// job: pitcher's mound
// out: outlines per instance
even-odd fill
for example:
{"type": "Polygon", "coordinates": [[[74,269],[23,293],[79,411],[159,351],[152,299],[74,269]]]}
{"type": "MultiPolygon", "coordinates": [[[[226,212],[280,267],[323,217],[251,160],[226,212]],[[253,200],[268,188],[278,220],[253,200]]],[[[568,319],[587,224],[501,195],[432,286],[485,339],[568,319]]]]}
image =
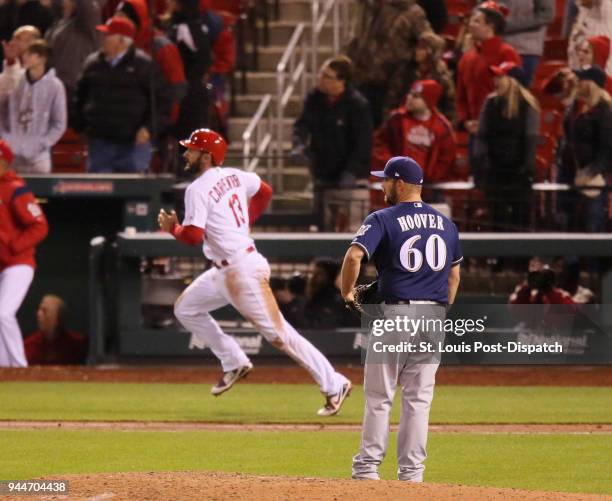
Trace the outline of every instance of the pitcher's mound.
{"type": "MultiPolygon", "coordinates": [[[[53,479],[65,479],[70,481],[70,499],[97,501],[110,500],[114,501],[121,500],[137,501],[142,500],[220,500],[264,500],[269,501],[301,500],[366,501],[407,499],[414,500],[480,500],[485,499],[557,501],[564,500],[599,500],[612,498],[593,495],[532,491],[513,489],[490,488],[440,484],[417,484],[395,481],[362,481],[308,478],[260,476],[240,474],[197,472],[166,472],[162,473],[128,473],[73,475],[56,475],[53,479]]],[[[43,496],[37,499],[68,499],[64,496],[43,496]]],[[[23,496],[10,498],[23,501],[23,496]]]]}

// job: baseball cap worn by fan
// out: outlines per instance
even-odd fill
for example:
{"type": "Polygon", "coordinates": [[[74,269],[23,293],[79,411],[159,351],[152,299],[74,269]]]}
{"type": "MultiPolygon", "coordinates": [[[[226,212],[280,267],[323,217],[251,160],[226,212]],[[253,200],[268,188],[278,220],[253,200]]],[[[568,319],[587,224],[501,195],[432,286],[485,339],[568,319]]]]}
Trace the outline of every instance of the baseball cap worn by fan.
{"type": "Polygon", "coordinates": [[[511,77],[518,81],[521,85],[526,86],[526,76],[522,68],[514,62],[507,61],[497,66],[493,65],[489,66],[490,71],[497,76],[503,76],[503,75],[511,77]]]}
{"type": "Polygon", "coordinates": [[[484,2],[480,4],[476,7],[478,10],[485,11],[489,12],[491,14],[500,16],[505,19],[509,13],[509,8],[502,4],[490,0],[484,2]]]}
{"type": "Polygon", "coordinates": [[[4,140],[0,139],[0,160],[4,160],[9,166],[12,163],[14,155],[10,147],[4,140]]]}
{"type": "Polygon", "coordinates": [[[598,66],[594,65],[584,69],[576,70],[574,72],[579,80],[583,80],[592,81],[596,83],[600,88],[604,88],[606,83],[606,75],[604,71],[598,66]]]}
{"type": "Polygon", "coordinates": [[[407,183],[417,185],[422,185],[424,178],[423,170],[415,160],[407,156],[396,156],[398,157],[393,157],[387,162],[383,171],[372,171],[371,175],[376,177],[385,178],[400,179],[407,183]]]}
{"type": "Polygon", "coordinates": [[[129,38],[134,39],[136,32],[136,27],[132,21],[124,17],[115,16],[108,19],[105,25],[97,25],[96,29],[106,35],[121,35],[129,38]]]}

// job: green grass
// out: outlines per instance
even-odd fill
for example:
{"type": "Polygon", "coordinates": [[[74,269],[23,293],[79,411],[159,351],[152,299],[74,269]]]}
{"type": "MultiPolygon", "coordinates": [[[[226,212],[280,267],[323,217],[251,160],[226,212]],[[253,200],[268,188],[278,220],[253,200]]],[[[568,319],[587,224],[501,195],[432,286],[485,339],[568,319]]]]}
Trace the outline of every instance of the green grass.
{"type": "MultiPolygon", "coordinates": [[[[131,471],[222,471],[260,474],[348,478],[351,458],[358,448],[359,434],[351,432],[143,432],[48,430],[2,431],[0,438],[0,479],[23,479],[43,476],[61,478],[61,474],[131,471]]],[[[612,494],[612,480],[609,474],[612,454],[612,435],[516,435],[436,434],[430,436],[426,481],[475,485],[612,494]]],[[[388,457],[381,470],[382,478],[393,479],[395,474],[395,436],[392,436],[388,457]]]]}
{"type": "MultiPolygon", "coordinates": [[[[303,422],[361,423],[363,408],[362,386],[356,386],[340,415],[330,420],[318,418],[315,413],[324,400],[314,385],[286,385],[240,384],[222,397],[216,398],[209,395],[209,385],[189,384],[67,383],[45,383],[5,382],[0,385],[0,420],[123,420],[239,422],[243,423],[266,422],[290,423],[303,422]]],[[[436,390],[431,416],[431,423],[612,423],[612,390],[601,387],[483,387],[439,386],[436,390]]],[[[399,401],[394,407],[394,420],[399,418],[399,401]]]]}

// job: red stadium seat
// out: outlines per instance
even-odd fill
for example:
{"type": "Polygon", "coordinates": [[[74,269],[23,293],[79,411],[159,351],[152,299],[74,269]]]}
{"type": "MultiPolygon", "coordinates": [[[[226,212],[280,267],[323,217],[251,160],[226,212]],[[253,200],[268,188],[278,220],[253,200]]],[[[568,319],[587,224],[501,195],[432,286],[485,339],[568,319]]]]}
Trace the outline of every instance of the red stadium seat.
{"type": "Polygon", "coordinates": [[[544,47],[543,60],[563,60],[567,59],[567,52],[568,40],[564,38],[548,38],[545,42],[544,47]]]}
{"type": "Polygon", "coordinates": [[[72,129],[68,128],[58,143],[52,149],[52,171],[55,173],[77,173],[86,172],[87,148],[79,135],[72,129]]]}

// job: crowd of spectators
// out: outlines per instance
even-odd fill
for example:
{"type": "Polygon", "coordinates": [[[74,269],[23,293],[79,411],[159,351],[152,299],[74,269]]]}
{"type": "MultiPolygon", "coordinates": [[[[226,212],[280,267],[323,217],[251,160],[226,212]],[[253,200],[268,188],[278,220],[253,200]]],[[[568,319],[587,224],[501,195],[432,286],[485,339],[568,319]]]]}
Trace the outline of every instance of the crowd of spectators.
{"type": "Polygon", "coordinates": [[[414,0],[360,1],[357,16],[356,36],[347,46],[346,68],[339,75],[329,69],[340,57],[329,59],[321,68],[317,85],[305,101],[303,112],[294,125],[293,154],[308,158],[316,186],[322,182],[344,188],[359,182],[360,169],[353,168],[356,155],[370,157],[369,166],[380,168],[391,155],[411,155],[423,165],[428,183],[474,180],[473,199],[482,206],[471,215],[484,215],[487,230],[527,230],[533,217],[531,184],[538,181],[567,183],[576,190],[559,196],[556,209],[559,228],[601,232],[606,228],[609,196],[606,186],[612,163],[611,130],[612,124],[610,39],[612,27],[612,0],[569,0],[566,14],[563,2],[552,0],[526,0],[475,1],[464,13],[458,31],[450,22],[454,2],[418,2],[414,0]],[[354,113],[337,114],[350,95],[354,113]],[[368,102],[370,119],[353,115],[368,102]],[[569,23],[569,39],[562,36],[562,21],[569,23]],[[329,78],[337,85],[337,94],[328,93],[329,78]],[[373,141],[356,139],[368,135],[373,127],[373,141]],[[318,96],[318,107],[312,107],[313,96],[318,96]],[[339,155],[337,145],[344,145],[339,155]]]}
{"type": "Polygon", "coordinates": [[[0,28],[2,72],[0,76],[0,135],[9,143],[15,154],[15,167],[18,172],[50,173],[51,169],[51,148],[70,129],[79,134],[87,144],[88,156],[87,170],[91,172],[142,172],[148,170],[172,169],[179,159],[175,138],[184,137],[197,128],[209,126],[214,118],[216,127],[221,129],[228,112],[228,76],[235,66],[236,54],[231,14],[213,11],[206,0],[159,0],[151,3],[147,0],[0,0],[0,28]]]}
{"type": "MultiPolygon", "coordinates": [[[[346,45],[346,54],[326,60],[293,128],[292,161],[310,164],[317,212],[325,213],[325,205],[345,203],[335,199],[338,190],[367,189],[368,171],[393,154],[407,154],[422,162],[428,182],[465,181],[474,176],[474,199],[480,201],[490,229],[526,229],[529,224],[529,184],[537,180],[572,184],[576,191],[558,197],[559,227],[595,231],[606,229],[609,193],[606,187],[612,159],[609,137],[612,126],[610,38],[612,34],[612,0],[478,0],[458,2],[404,0],[360,1],[354,3],[355,37],[346,45]],[[544,130],[551,117],[560,125],[544,130]]],[[[69,130],[79,133],[88,146],[87,169],[92,172],[180,171],[176,139],[207,125],[222,130],[228,113],[228,76],[235,65],[236,49],[231,17],[212,10],[207,0],[0,0],[0,32],[3,64],[0,76],[0,135],[13,147],[17,172],[48,173],[52,168],[52,146],[69,130]]]]}

